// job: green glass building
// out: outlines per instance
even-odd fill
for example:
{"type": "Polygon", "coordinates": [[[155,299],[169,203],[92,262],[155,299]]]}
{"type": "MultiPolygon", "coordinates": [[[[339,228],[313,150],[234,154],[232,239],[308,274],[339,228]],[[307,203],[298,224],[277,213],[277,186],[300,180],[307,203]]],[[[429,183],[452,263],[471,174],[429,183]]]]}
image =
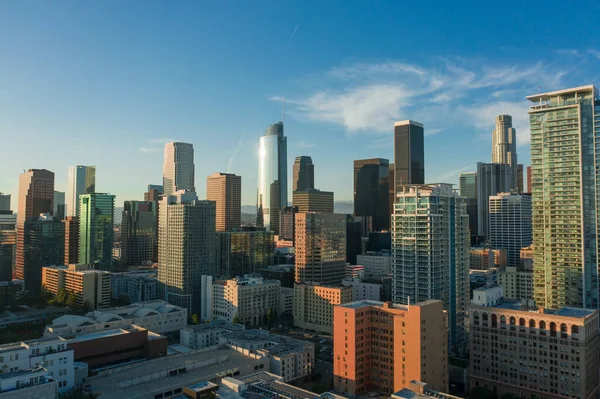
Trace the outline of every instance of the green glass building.
{"type": "Polygon", "coordinates": [[[90,264],[96,264],[100,270],[109,270],[112,262],[114,211],[114,204],[115,196],[109,194],[93,193],[79,196],[80,205],[79,210],[79,263],[90,264]]]}
{"type": "Polygon", "coordinates": [[[534,254],[534,298],[537,306],[556,309],[566,306],[595,308],[599,306],[599,295],[597,253],[597,205],[599,185],[598,168],[599,122],[594,123],[600,114],[600,110],[596,104],[599,91],[592,85],[527,96],[534,103],[529,110],[531,135],[532,191],[532,219],[534,254]]]}

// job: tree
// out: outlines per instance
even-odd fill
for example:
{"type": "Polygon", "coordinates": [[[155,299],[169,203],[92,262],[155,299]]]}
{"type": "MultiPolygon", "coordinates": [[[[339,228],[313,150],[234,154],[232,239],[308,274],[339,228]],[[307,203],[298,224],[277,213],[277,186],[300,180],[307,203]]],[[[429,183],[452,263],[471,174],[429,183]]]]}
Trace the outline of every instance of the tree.
{"type": "Polygon", "coordinates": [[[61,288],[58,292],[55,298],[57,305],[64,305],[66,302],[68,298],[68,292],[63,288],[61,288]]]}
{"type": "Polygon", "coordinates": [[[73,309],[77,308],[77,296],[72,292],[70,292],[67,297],[66,304],[69,308],[73,309]]]}
{"type": "Polygon", "coordinates": [[[199,324],[200,320],[199,321],[199,316],[197,314],[193,314],[191,318],[192,324],[197,325],[199,324]]]}
{"type": "Polygon", "coordinates": [[[267,314],[267,320],[269,325],[272,325],[273,322],[276,321],[277,317],[277,313],[276,312],[273,308],[269,308],[267,314]]]}
{"type": "Polygon", "coordinates": [[[235,314],[237,315],[234,317],[232,322],[235,324],[240,324],[241,322],[239,315],[235,314]]]}

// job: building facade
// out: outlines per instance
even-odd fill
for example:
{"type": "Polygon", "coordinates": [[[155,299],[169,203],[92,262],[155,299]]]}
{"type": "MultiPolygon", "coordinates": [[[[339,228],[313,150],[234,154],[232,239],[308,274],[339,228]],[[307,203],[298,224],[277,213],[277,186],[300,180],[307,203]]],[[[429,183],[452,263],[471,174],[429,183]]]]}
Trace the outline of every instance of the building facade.
{"type": "Polygon", "coordinates": [[[376,251],[369,251],[363,254],[357,256],[357,264],[364,266],[365,277],[382,276],[391,276],[392,272],[392,253],[388,250],[376,251]]]}
{"type": "Polygon", "coordinates": [[[315,188],[314,183],[314,165],[310,156],[297,156],[295,160],[292,171],[292,191],[303,191],[310,190],[315,188]]]}
{"type": "Polygon", "coordinates": [[[522,248],[530,245],[532,241],[531,200],[531,196],[525,195],[518,195],[510,193],[501,193],[497,195],[489,197],[489,208],[490,242],[492,248],[506,250],[507,256],[507,265],[515,267],[519,266],[520,262],[520,252],[522,248]]]}
{"type": "Polygon", "coordinates": [[[381,158],[354,160],[354,215],[358,216],[371,217],[373,221],[373,229],[377,231],[385,230],[389,230],[390,222],[389,208],[390,194],[390,185],[393,189],[393,180],[390,181],[390,167],[389,160],[381,158]]]}
{"type": "Polygon", "coordinates": [[[467,207],[467,212],[469,216],[469,227],[472,238],[472,243],[477,240],[473,238],[478,236],[477,192],[477,172],[464,172],[459,175],[459,194],[466,199],[467,207]]]}
{"type": "Polygon", "coordinates": [[[495,122],[495,128],[492,133],[492,163],[499,164],[506,164],[510,166],[511,179],[512,185],[509,189],[517,190],[518,193],[522,193],[522,183],[521,186],[521,191],[518,191],[518,168],[516,146],[516,131],[512,125],[512,116],[508,115],[497,115],[495,122]]]}
{"type": "Polygon", "coordinates": [[[216,230],[220,232],[223,231],[232,231],[240,228],[241,224],[241,177],[234,174],[224,173],[215,173],[207,177],[207,200],[216,202],[216,230]]]}
{"type": "Polygon", "coordinates": [[[411,120],[396,122],[394,126],[394,173],[396,194],[402,190],[400,186],[408,184],[425,184],[424,164],[424,129],[422,124],[411,120]]]}
{"type": "Polygon", "coordinates": [[[78,165],[68,167],[68,176],[66,198],[66,216],[79,217],[79,196],[85,194],[90,194],[95,193],[95,186],[96,166],[89,166],[78,165]]]}
{"type": "Polygon", "coordinates": [[[509,165],[505,164],[487,163],[478,162],[477,167],[477,225],[478,235],[483,237],[484,241],[489,241],[490,236],[489,219],[489,197],[501,193],[510,192],[513,186],[512,179],[512,171],[509,165]]]}
{"type": "Polygon", "coordinates": [[[294,325],[300,328],[314,330],[331,334],[333,333],[333,318],[334,306],[342,304],[352,302],[353,292],[351,287],[344,287],[340,286],[336,287],[315,285],[313,284],[295,284],[294,289],[294,309],[293,313],[294,325]]]}
{"type": "Polygon", "coordinates": [[[285,207],[280,211],[279,226],[279,240],[282,240],[292,242],[294,245],[295,235],[295,214],[298,213],[298,208],[294,207],[285,207]]]}
{"type": "Polygon", "coordinates": [[[65,237],[64,242],[64,264],[77,264],[79,260],[79,221],[78,217],[68,216],[63,220],[64,226],[65,237]]]}
{"type": "Polygon", "coordinates": [[[122,214],[121,231],[121,260],[124,265],[141,265],[155,260],[158,246],[157,239],[158,203],[153,201],[125,201],[122,214]]]}
{"type": "Polygon", "coordinates": [[[324,191],[313,189],[302,191],[293,191],[292,200],[293,207],[298,209],[298,212],[303,213],[309,212],[332,213],[334,212],[334,193],[332,192],[324,191]]]}
{"type": "Polygon", "coordinates": [[[123,295],[127,296],[131,302],[142,302],[155,300],[159,298],[159,286],[156,274],[153,272],[130,272],[128,273],[111,273],[110,277],[111,291],[111,296],[116,299],[123,295]]]}
{"type": "Polygon", "coordinates": [[[476,248],[470,248],[470,269],[475,270],[488,270],[492,268],[503,268],[507,266],[507,254],[505,249],[476,248]]]}
{"type": "Polygon", "coordinates": [[[503,289],[504,297],[508,299],[512,299],[520,301],[523,307],[532,308],[534,304],[533,299],[533,272],[530,270],[524,270],[519,267],[512,267],[510,266],[498,271],[497,277],[498,283],[503,289]]]}
{"type": "Polygon", "coordinates": [[[42,268],[42,283],[48,292],[57,295],[60,290],[65,290],[76,295],[78,309],[86,309],[89,311],[101,308],[107,308],[110,306],[111,292],[111,276],[110,272],[92,269],[90,265],[80,264],[72,264],[67,266],[50,266],[42,268]]]}
{"type": "Polygon", "coordinates": [[[247,274],[253,273],[262,268],[273,264],[275,247],[274,236],[272,232],[261,230],[253,231],[217,232],[216,237],[216,243],[217,247],[216,258],[217,275],[224,278],[230,278],[247,274]]]}
{"type": "Polygon", "coordinates": [[[65,219],[66,210],[65,197],[65,192],[54,191],[53,215],[55,219],[61,221],[65,219]]]}
{"type": "Polygon", "coordinates": [[[80,195],[79,218],[79,262],[86,264],[98,264],[99,268],[106,270],[110,269],[112,262],[112,256],[114,229],[114,195],[99,193],[88,194],[80,195]]]}
{"type": "Polygon", "coordinates": [[[173,195],[180,190],[186,190],[195,191],[195,176],[194,149],[192,144],[181,142],[171,142],[165,144],[164,153],[163,176],[163,195],[173,195]]]}
{"type": "Polygon", "coordinates": [[[288,205],[287,196],[288,192],[287,173],[287,137],[284,136],[284,126],[282,121],[272,125],[266,130],[265,135],[260,137],[259,148],[259,165],[258,206],[262,211],[263,225],[268,231],[272,231],[277,235],[279,232],[279,213],[282,208],[288,205]]]}

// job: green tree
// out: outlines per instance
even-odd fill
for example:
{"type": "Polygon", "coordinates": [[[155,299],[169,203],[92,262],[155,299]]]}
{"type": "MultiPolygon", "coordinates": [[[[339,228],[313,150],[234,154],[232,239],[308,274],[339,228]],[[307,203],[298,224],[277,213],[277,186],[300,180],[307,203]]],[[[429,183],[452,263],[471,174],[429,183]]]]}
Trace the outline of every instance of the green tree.
{"type": "Polygon", "coordinates": [[[197,325],[200,323],[199,316],[197,314],[193,314],[191,318],[192,324],[197,325]]]}
{"type": "Polygon", "coordinates": [[[270,325],[277,320],[277,315],[276,311],[272,308],[269,308],[267,314],[267,320],[269,325],[270,325]]]}
{"type": "Polygon", "coordinates": [[[72,292],[70,292],[67,297],[66,304],[69,308],[74,309],[78,308],[77,307],[77,296],[72,292]]]}
{"type": "Polygon", "coordinates": [[[238,323],[238,325],[241,321],[239,317],[240,316],[236,314],[236,315],[233,319],[233,323],[238,323]]]}
{"type": "Polygon", "coordinates": [[[68,298],[68,292],[63,288],[61,288],[58,292],[55,298],[55,301],[57,305],[64,305],[66,302],[68,298]]]}

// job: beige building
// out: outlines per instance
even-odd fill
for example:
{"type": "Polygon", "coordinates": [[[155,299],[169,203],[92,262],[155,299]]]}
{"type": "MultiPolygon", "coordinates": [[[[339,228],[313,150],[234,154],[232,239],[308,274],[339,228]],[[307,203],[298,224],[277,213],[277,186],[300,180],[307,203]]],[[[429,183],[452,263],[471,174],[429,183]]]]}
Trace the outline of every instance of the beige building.
{"type": "Polygon", "coordinates": [[[470,374],[471,388],[483,387],[496,391],[499,397],[509,393],[525,399],[541,398],[595,398],[599,390],[599,338],[598,334],[599,318],[597,310],[566,307],[554,310],[541,308],[535,311],[523,310],[518,301],[503,299],[500,286],[475,290],[473,303],[469,308],[469,314],[471,330],[470,349],[470,374]]]}
{"type": "Polygon", "coordinates": [[[309,189],[302,191],[293,191],[293,207],[297,207],[299,213],[311,212],[334,213],[334,193],[315,189],[309,189]]]}
{"type": "Polygon", "coordinates": [[[300,328],[309,329],[329,333],[333,333],[333,306],[351,302],[353,293],[352,287],[340,287],[322,286],[310,284],[296,284],[294,287],[294,325],[300,328]]]}
{"type": "Polygon", "coordinates": [[[504,297],[510,299],[515,299],[520,301],[527,306],[533,306],[533,272],[530,270],[522,270],[516,267],[507,267],[504,269],[498,271],[498,284],[503,287],[504,297]]]}
{"type": "Polygon", "coordinates": [[[529,246],[521,249],[520,254],[520,265],[521,269],[526,270],[533,270],[533,259],[534,249],[533,244],[529,246]]]}
{"type": "Polygon", "coordinates": [[[295,218],[295,283],[313,282],[323,285],[339,285],[345,277],[346,267],[346,216],[342,214],[324,213],[309,213],[296,213],[295,218]]]}
{"type": "Polygon", "coordinates": [[[219,320],[224,320],[244,324],[257,325],[266,324],[269,310],[276,313],[279,309],[280,294],[281,282],[277,280],[265,280],[258,274],[249,274],[242,277],[238,277],[228,280],[224,280],[218,281],[213,284],[213,318],[219,320]]]}
{"type": "Polygon", "coordinates": [[[241,177],[234,174],[224,173],[215,173],[207,177],[207,200],[216,202],[216,231],[231,231],[235,229],[239,229],[241,225],[241,177]]]}
{"type": "Polygon", "coordinates": [[[470,269],[485,270],[496,267],[498,268],[502,268],[506,267],[507,263],[507,255],[506,250],[502,249],[476,248],[471,248],[470,253],[470,269]]]}
{"type": "Polygon", "coordinates": [[[51,293],[55,295],[62,289],[74,293],[77,297],[77,306],[81,309],[89,306],[88,310],[93,310],[101,308],[106,308],[110,306],[111,290],[111,276],[110,272],[92,269],[90,265],[82,264],[72,264],[68,266],[51,266],[42,268],[42,284],[51,293]]]}

